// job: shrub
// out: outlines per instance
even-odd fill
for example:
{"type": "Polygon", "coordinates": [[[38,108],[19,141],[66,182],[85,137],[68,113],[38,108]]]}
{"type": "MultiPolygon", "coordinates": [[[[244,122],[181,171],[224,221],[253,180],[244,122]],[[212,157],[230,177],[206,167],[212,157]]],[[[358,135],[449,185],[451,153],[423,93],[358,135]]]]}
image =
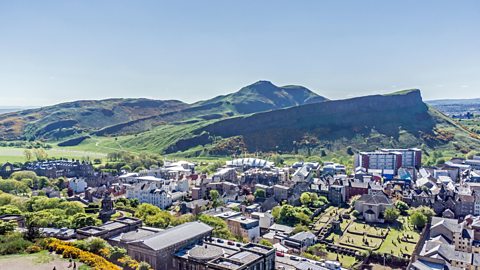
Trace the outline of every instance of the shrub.
{"type": "Polygon", "coordinates": [[[28,247],[27,246],[26,252],[29,253],[36,253],[41,251],[42,249],[41,247],[35,244],[33,245],[32,245],[28,247]]]}
{"type": "Polygon", "coordinates": [[[32,245],[32,242],[29,241],[24,239],[21,233],[16,232],[12,232],[5,235],[1,235],[0,238],[0,255],[16,254],[20,253],[24,253],[28,247],[32,245]]]}
{"type": "Polygon", "coordinates": [[[98,255],[94,254],[90,252],[84,251],[76,247],[71,243],[66,242],[56,239],[51,239],[50,238],[48,248],[54,251],[58,254],[62,254],[63,258],[68,258],[79,259],[83,263],[95,269],[110,270],[121,270],[121,268],[108,261],[104,258],[98,255]]]}

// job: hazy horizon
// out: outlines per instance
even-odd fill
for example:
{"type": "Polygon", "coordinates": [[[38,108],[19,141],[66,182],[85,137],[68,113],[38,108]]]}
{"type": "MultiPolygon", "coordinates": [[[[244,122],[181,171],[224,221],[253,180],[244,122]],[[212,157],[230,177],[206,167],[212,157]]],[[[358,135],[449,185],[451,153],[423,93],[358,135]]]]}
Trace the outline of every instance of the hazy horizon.
{"type": "Polygon", "coordinates": [[[261,1],[228,2],[216,0],[207,2],[181,1],[139,1],[133,2],[108,0],[94,3],[75,1],[24,1],[0,2],[0,58],[3,64],[0,69],[1,106],[45,106],[69,101],[114,98],[130,98],[175,99],[190,103],[233,92],[258,80],[268,80],[279,86],[290,84],[302,85],[322,96],[332,99],[341,99],[366,95],[388,93],[404,89],[421,88],[424,100],[477,98],[480,87],[480,34],[480,2],[476,1],[342,1],[261,1]]]}

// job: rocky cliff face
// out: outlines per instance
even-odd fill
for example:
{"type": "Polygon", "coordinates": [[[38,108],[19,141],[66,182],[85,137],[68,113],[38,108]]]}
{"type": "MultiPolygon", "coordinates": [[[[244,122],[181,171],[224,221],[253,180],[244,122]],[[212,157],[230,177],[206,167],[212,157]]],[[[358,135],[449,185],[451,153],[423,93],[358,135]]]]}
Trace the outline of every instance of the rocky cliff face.
{"type": "Polygon", "coordinates": [[[344,138],[348,139],[358,135],[367,137],[373,130],[388,137],[398,138],[400,131],[405,131],[419,137],[422,133],[431,133],[435,126],[435,122],[428,112],[428,107],[423,101],[419,90],[409,90],[388,95],[377,95],[334,101],[328,101],[312,104],[308,104],[291,108],[261,113],[246,117],[234,118],[216,122],[196,132],[206,131],[212,135],[224,137],[243,136],[249,150],[258,150],[267,151],[275,149],[292,150],[292,141],[299,141],[307,135],[315,137],[321,140],[335,140],[344,138]]]}

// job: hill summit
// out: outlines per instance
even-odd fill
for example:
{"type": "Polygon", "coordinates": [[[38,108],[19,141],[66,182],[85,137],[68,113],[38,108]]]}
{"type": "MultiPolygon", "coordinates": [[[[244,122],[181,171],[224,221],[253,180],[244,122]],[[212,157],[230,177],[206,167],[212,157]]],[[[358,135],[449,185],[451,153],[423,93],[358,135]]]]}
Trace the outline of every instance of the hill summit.
{"type": "Polygon", "coordinates": [[[90,135],[107,136],[130,134],[135,134],[152,129],[157,126],[170,123],[195,122],[220,119],[235,116],[285,108],[315,102],[327,100],[302,86],[289,86],[279,87],[268,81],[259,81],[241,89],[237,92],[190,104],[174,100],[128,99],[85,100],[63,103],[51,106],[5,114],[0,114],[0,139],[7,140],[64,140],[72,137],[90,135]]]}
{"type": "Polygon", "coordinates": [[[273,84],[272,82],[262,80],[242,88],[238,91],[231,94],[219,96],[209,100],[199,102],[193,105],[203,105],[217,103],[221,102],[232,106],[235,111],[241,114],[247,114],[296,106],[314,102],[321,102],[328,99],[318,95],[305,87],[294,85],[289,85],[280,87],[273,84]]]}

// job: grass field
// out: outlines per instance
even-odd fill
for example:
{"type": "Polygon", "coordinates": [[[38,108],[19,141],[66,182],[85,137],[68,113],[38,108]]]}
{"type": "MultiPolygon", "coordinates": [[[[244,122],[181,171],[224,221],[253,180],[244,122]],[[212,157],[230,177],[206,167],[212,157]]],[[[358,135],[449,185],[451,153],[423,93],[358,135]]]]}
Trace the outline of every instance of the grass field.
{"type": "MultiPolygon", "coordinates": [[[[59,270],[62,269],[68,269],[69,261],[62,258],[56,255],[52,255],[46,251],[42,251],[35,254],[24,254],[14,255],[0,256],[0,270],[23,270],[27,269],[44,270],[50,270],[54,268],[54,267],[59,270]]],[[[91,268],[78,262],[76,262],[78,270],[90,270],[91,268]]]]}
{"type": "MultiPolygon", "coordinates": [[[[72,159],[73,158],[78,159],[82,159],[87,157],[91,159],[98,158],[102,159],[106,157],[106,153],[87,151],[81,150],[77,150],[70,148],[65,148],[56,147],[46,150],[49,157],[61,158],[60,157],[72,159]]],[[[0,163],[11,162],[24,162],[26,161],[24,153],[25,149],[23,148],[4,147],[0,147],[0,163]]]]}

